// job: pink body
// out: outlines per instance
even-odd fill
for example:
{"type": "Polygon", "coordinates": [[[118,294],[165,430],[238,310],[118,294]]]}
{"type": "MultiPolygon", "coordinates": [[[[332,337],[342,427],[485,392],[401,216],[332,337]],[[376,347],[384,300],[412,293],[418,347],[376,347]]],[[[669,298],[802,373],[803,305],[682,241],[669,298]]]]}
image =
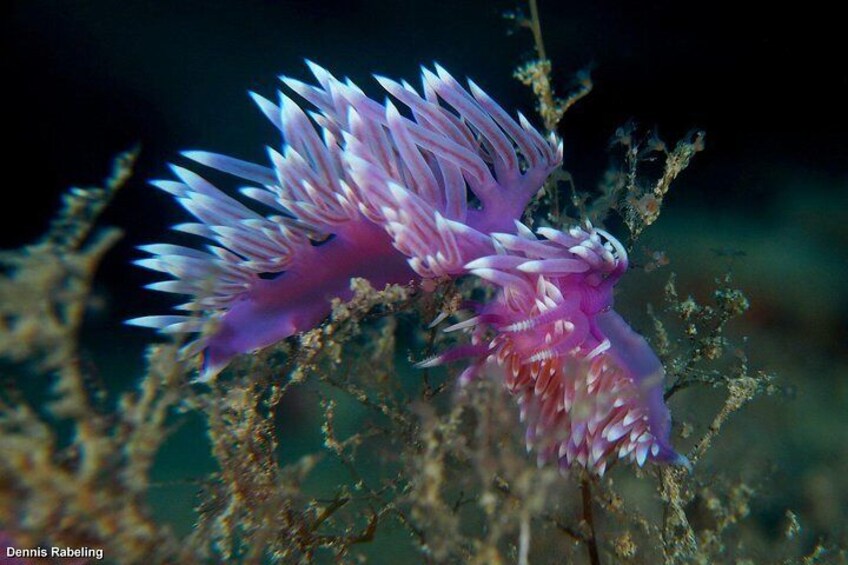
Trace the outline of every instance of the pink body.
{"type": "Polygon", "coordinates": [[[564,232],[541,227],[541,240],[519,221],[527,204],[562,159],[562,145],[553,135],[545,139],[520,114],[517,122],[472,82],[467,90],[437,65],[435,74],[424,68],[422,94],[408,84],[377,77],[384,89],[408,109],[405,116],[391,102],[375,103],[350,81],[339,81],[319,66],[310,64],[319,86],[283,78],[286,85],[316,108],[308,114],[282,93],[278,105],[254,94],[258,106],[284,136],[280,150],[269,149],[270,168],[207,152],[184,153],[190,159],[249,181],[242,194],[278,212],[263,216],[186,169],[173,167],[179,181],[157,181],[154,185],[172,194],[198,221],[175,228],[210,240],[206,251],[166,244],[142,247],[153,256],[138,263],[174,277],[150,287],[192,297],[178,309],[206,314],[144,317],[130,322],[169,333],[196,332],[202,335],[188,347],[205,355],[201,381],[214,377],[236,355],[261,348],[316,326],[328,315],[332,298],[349,299],[351,277],[367,278],[375,287],[427,278],[473,274],[502,288],[495,302],[480,307],[476,317],[453,327],[471,333],[471,343],[425,363],[436,364],[470,356],[474,359],[460,381],[472,378],[483,366],[504,365],[506,385],[521,405],[529,442],[544,460],[557,460],[564,469],[575,463],[603,474],[608,456],[683,462],[668,444],[669,414],[662,400],[663,368],[647,344],[612,309],[612,287],[627,268],[626,252],[612,236],[589,225],[564,232]],[[205,319],[214,319],[211,332],[205,319]]]}

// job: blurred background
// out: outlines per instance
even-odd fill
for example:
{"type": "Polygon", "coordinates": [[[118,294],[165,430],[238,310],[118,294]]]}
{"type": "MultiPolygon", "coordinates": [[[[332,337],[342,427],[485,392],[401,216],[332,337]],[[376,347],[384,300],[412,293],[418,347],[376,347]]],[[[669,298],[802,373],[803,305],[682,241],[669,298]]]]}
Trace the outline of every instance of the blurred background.
{"type": "MultiPolygon", "coordinates": [[[[762,536],[776,535],[785,508],[798,512],[807,546],[821,540],[845,543],[848,501],[848,268],[848,79],[841,17],[813,2],[744,13],[709,3],[540,1],[542,27],[559,94],[567,93],[578,70],[591,68],[596,89],[565,116],[559,133],[565,140],[565,165],[583,191],[593,191],[609,161],[607,149],[615,129],[631,119],[672,143],[694,127],[706,131],[706,148],[674,184],[660,220],[640,240],[647,250],[665,250],[671,265],[622,285],[620,309],[645,326],[645,302],[661,307],[661,289],[671,271],[677,272],[679,291],[707,302],[715,278],[730,270],[753,304],[748,314],[732,328],[735,335],[747,335],[752,367],[779,374],[780,393],[763,399],[734,416],[705,465],[757,483],[763,495],[752,508],[762,536]]],[[[98,185],[116,153],[138,143],[142,150],[135,176],[106,213],[105,222],[125,229],[124,241],[108,256],[98,281],[86,337],[93,359],[113,368],[115,388],[127,386],[141,371],[140,354],[149,334],[120,325],[128,317],[163,312],[170,301],[140,288],[156,277],[130,265],[137,245],[170,238],[167,227],[186,219],[181,209],[145,181],[168,175],[167,162],[181,162],[178,151],[200,148],[262,161],[265,145],[280,143],[274,130],[249,101],[247,89],[272,97],[280,74],[309,80],[303,58],[318,62],[338,76],[349,76],[369,93],[380,96],[371,72],[418,83],[419,65],[437,61],[458,77],[470,76],[506,108],[534,115],[532,93],[511,77],[514,67],[534,57],[531,34],[503,17],[504,12],[527,9],[522,3],[497,1],[431,1],[85,0],[12,0],[3,3],[0,27],[5,202],[0,208],[0,248],[19,246],[43,233],[67,185],[98,185]]],[[[718,406],[708,391],[688,393],[672,410],[678,419],[683,406],[718,406]]]]}

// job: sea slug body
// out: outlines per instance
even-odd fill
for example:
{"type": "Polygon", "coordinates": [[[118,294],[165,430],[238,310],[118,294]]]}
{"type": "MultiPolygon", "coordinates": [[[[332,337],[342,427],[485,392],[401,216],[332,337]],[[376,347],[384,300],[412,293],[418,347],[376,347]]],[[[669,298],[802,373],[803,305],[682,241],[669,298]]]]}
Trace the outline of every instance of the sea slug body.
{"type": "Polygon", "coordinates": [[[187,314],[136,318],[129,323],[169,333],[198,333],[189,350],[203,353],[204,364],[200,380],[212,379],[234,356],[259,349],[316,326],[328,315],[332,298],[350,299],[350,278],[363,277],[375,286],[448,276],[475,275],[501,288],[495,301],[480,307],[475,317],[454,327],[471,333],[471,345],[444,354],[426,364],[446,363],[463,356],[474,358],[460,380],[465,382],[487,366],[504,365],[506,386],[518,400],[527,429],[527,446],[536,448],[540,461],[558,461],[563,470],[577,464],[602,475],[611,457],[684,463],[669,445],[669,413],[662,400],[663,369],[647,343],[612,310],[612,287],[627,268],[626,252],[612,236],[589,225],[566,232],[541,227],[537,236],[518,221],[530,200],[562,160],[562,144],[554,136],[542,137],[520,113],[517,121],[471,81],[467,90],[442,68],[422,69],[422,90],[381,77],[376,80],[396,102],[371,100],[350,80],[340,81],[320,66],[308,63],[318,85],[281,77],[286,87],[315,108],[308,113],[282,92],[276,103],[254,94],[257,105],[282,134],[284,142],[280,149],[268,148],[270,167],[199,150],[183,153],[188,159],[249,182],[242,195],[274,211],[267,216],[235,200],[186,167],[172,167],[177,180],[152,183],[175,197],[198,221],[174,227],[212,242],[203,250],[168,244],[143,246],[151,256],[136,263],[173,277],[148,287],[192,297],[178,308],[187,314]]]}

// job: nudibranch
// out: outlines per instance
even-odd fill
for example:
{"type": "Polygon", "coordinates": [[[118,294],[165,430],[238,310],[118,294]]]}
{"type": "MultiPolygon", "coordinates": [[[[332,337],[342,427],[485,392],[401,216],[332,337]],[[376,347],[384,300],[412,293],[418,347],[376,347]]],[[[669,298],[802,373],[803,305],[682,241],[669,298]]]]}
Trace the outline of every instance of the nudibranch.
{"type": "Polygon", "coordinates": [[[322,67],[308,62],[317,85],[281,76],[282,84],[313,107],[308,112],[283,92],[276,103],[252,93],[261,111],[282,134],[282,146],[268,149],[269,166],[204,151],[183,152],[187,159],[246,181],[241,200],[231,197],[188,168],[171,166],[177,180],[154,181],[153,185],[171,194],[197,221],[177,225],[174,229],[207,239],[206,250],[171,244],[146,245],[140,248],[152,256],[136,263],[173,277],[148,288],[190,296],[189,301],[176,307],[183,315],[149,316],[128,321],[166,333],[200,334],[188,347],[204,356],[200,381],[212,379],[237,355],[251,352],[317,326],[330,313],[332,298],[349,299],[351,277],[365,278],[374,286],[445,277],[476,276],[499,287],[495,301],[479,306],[475,316],[453,327],[471,333],[471,343],[424,363],[430,365],[470,356],[474,360],[459,380],[465,382],[486,367],[503,365],[505,385],[517,399],[527,428],[527,447],[536,446],[540,462],[557,460],[563,469],[576,464],[601,475],[612,457],[684,463],[669,444],[670,416],[662,398],[664,369],[648,344],[612,310],[612,287],[628,266],[625,250],[612,236],[589,225],[564,232],[542,227],[538,237],[519,221],[526,206],[562,160],[562,143],[553,135],[543,136],[519,113],[517,121],[470,80],[467,89],[437,64],[433,71],[423,68],[421,92],[408,83],[375,77],[390,97],[382,104],[370,98],[350,80],[338,80],[322,67]]]}

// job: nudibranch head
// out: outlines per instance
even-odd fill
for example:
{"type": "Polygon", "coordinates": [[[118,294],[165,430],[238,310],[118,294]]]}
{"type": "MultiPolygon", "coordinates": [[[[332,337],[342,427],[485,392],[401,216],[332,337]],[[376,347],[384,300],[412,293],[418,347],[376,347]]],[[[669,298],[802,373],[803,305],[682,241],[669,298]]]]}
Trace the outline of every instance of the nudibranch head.
{"type": "MultiPolygon", "coordinates": [[[[493,234],[499,253],[467,263],[468,271],[500,287],[496,300],[480,307],[476,317],[447,329],[469,329],[472,335],[473,346],[461,352],[476,358],[460,379],[464,383],[492,364],[502,367],[505,386],[517,400],[526,429],[526,448],[536,450],[539,463],[557,461],[563,470],[576,465],[602,476],[612,460],[628,459],[641,466],[649,460],[686,464],[686,459],[676,453],[669,444],[670,415],[663,401],[663,367],[649,345],[612,310],[614,285],[627,268],[627,253],[618,241],[609,234],[588,224],[563,232],[543,227],[538,232],[542,240],[521,224],[515,234],[493,234]]],[[[436,364],[458,356],[450,352],[428,364],[436,364]]]]}

